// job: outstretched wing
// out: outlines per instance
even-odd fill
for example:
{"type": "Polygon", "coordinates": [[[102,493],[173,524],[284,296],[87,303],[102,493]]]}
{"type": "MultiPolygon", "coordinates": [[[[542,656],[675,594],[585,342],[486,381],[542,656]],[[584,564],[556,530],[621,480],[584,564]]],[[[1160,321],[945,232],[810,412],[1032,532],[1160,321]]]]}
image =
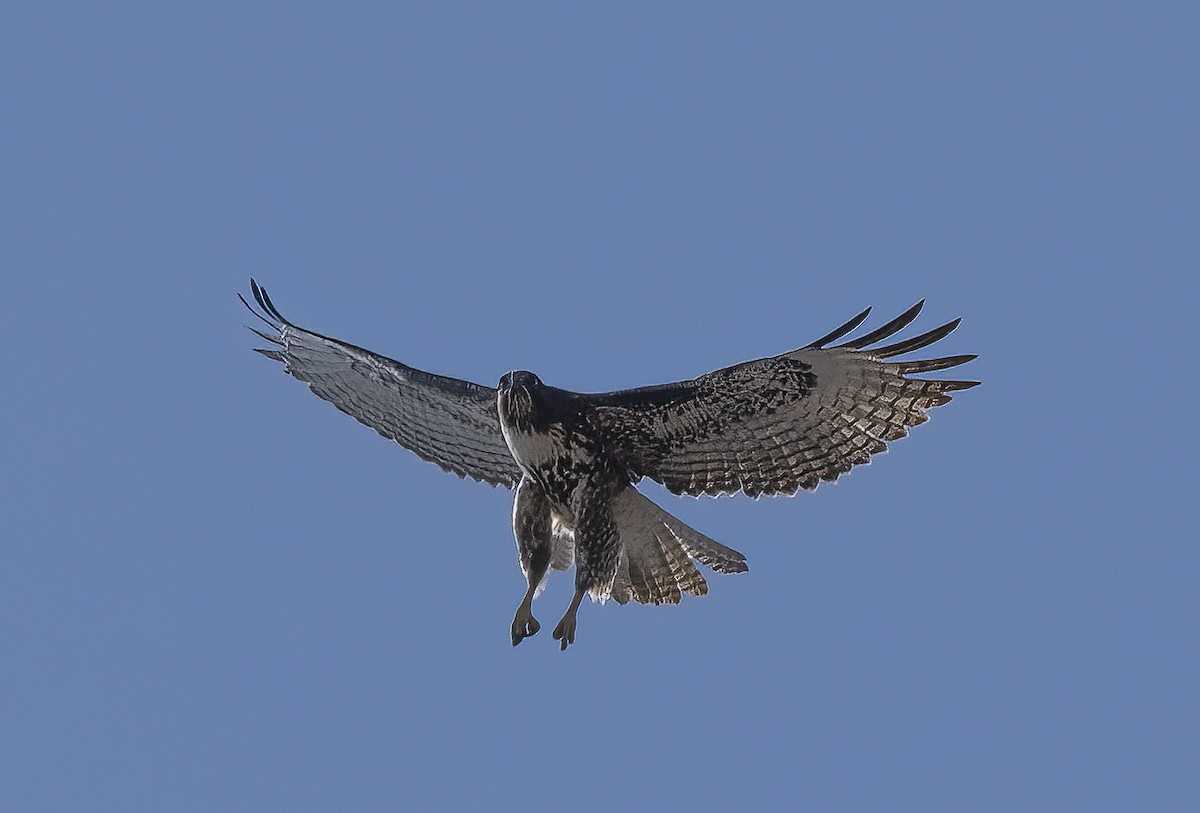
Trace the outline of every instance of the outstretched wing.
{"type": "Polygon", "coordinates": [[[257,351],[284,364],[286,372],[307,383],[315,394],[379,433],[450,472],[494,485],[513,487],[520,481],[520,472],[503,438],[497,412],[496,389],[420,371],[366,350],[295,326],[280,314],[263,288],[251,279],[251,290],[261,312],[239,295],[243,303],[272,329],[271,334],[251,329],[276,347],[257,351]]]}
{"type": "Polygon", "coordinates": [[[882,347],[871,347],[913,322],[924,304],[923,300],[897,318],[864,336],[833,347],[826,346],[852,332],[867,318],[869,308],[813,344],[785,354],[735,365],[683,382],[590,396],[600,428],[633,477],[649,477],[677,494],[714,495],[742,492],[750,496],[789,494],[833,480],[886,448],[886,442],[906,436],[908,429],[927,420],[926,410],[950,401],[949,392],[974,386],[979,382],[912,379],[908,375],[946,369],[974,359],[974,354],[898,363],[885,360],[933,344],[957,328],[959,319],[915,337],[882,347]]]}

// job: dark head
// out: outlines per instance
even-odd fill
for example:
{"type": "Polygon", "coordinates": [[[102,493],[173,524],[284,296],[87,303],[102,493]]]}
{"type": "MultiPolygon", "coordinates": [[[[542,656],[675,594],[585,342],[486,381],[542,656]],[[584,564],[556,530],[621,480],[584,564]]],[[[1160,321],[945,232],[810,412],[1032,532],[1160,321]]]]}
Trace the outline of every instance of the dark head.
{"type": "Polygon", "coordinates": [[[510,391],[515,388],[522,388],[530,390],[534,390],[542,386],[541,380],[534,373],[527,371],[520,370],[507,373],[502,376],[499,383],[499,389],[503,391],[510,391]]]}
{"type": "Polygon", "coordinates": [[[513,371],[501,376],[498,387],[498,408],[502,422],[516,428],[528,430],[540,424],[538,404],[542,383],[536,375],[527,371],[513,371]]]}

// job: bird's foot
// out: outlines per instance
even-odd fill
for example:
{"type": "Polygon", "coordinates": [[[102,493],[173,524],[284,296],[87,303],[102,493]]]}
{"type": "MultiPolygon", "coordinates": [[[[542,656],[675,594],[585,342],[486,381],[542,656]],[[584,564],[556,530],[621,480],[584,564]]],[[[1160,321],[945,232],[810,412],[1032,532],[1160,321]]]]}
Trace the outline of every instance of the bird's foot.
{"type": "Polygon", "coordinates": [[[511,629],[513,646],[517,645],[525,638],[536,634],[540,629],[540,624],[532,615],[529,605],[523,604],[517,610],[511,629]]]}
{"type": "Polygon", "coordinates": [[[576,611],[574,607],[567,611],[556,627],[553,632],[553,639],[561,641],[560,649],[565,651],[569,644],[574,643],[576,630],[576,611]]]}

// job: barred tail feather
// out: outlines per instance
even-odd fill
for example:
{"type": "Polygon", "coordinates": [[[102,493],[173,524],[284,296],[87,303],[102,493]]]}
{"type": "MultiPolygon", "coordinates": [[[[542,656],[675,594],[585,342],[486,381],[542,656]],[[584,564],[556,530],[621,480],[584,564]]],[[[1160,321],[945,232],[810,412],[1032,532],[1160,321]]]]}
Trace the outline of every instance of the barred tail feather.
{"type": "Polygon", "coordinates": [[[613,514],[620,538],[622,550],[610,597],[622,605],[630,600],[652,604],[679,603],[682,594],[701,596],[707,593],[707,583],[693,563],[693,559],[720,573],[744,572],[748,569],[744,555],[707,537],[668,513],[630,486],[613,498],[613,514]]]}

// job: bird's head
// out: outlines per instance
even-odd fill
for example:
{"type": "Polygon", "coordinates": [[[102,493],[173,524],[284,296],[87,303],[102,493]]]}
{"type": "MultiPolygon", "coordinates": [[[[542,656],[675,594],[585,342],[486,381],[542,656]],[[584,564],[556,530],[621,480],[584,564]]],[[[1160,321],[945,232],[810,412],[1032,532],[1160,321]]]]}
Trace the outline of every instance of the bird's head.
{"type": "Polygon", "coordinates": [[[538,376],[533,373],[528,371],[519,370],[508,372],[502,376],[499,383],[499,389],[507,391],[511,391],[515,388],[521,388],[529,390],[534,390],[543,385],[538,376]]]}
{"type": "Polygon", "coordinates": [[[512,371],[501,377],[498,387],[498,407],[502,420],[515,427],[527,430],[535,425],[538,421],[540,394],[543,384],[536,375],[527,371],[512,371]]]}

